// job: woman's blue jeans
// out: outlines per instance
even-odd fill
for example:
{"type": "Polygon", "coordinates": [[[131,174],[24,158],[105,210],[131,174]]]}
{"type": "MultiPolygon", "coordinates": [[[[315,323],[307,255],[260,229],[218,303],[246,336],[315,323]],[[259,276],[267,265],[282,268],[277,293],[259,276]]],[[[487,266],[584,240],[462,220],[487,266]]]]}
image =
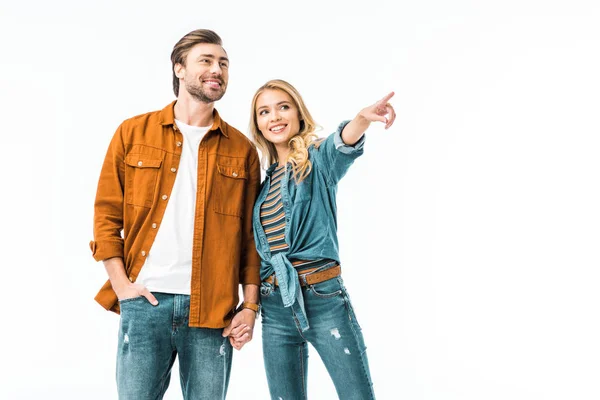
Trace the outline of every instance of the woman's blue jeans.
{"type": "Polygon", "coordinates": [[[308,342],[312,345],[319,354],[334,383],[339,398],[343,400],[375,399],[363,336],[341,277],[336,278],[306,287],[302,287],[306,311],[310,328],[302,333],[292,307],[284,308],[278,286],[265,282],[261,283],[263,355],[271,399],[300,400],[307,399],[308,342]]]}
{"type": "Polygon", "coordinates": [[[232,348],[228,339],[222,337],[222,329],[192,328],[188,326],[189,306],[190,296],[174,294],[153,293],[159,302],[157,306],[151,305],[144,296],[120,301],[121,317],[119,333],[116,375],[118,391],[120,400],[149,400],[162,399],[169,384],[172,366],[177,355],[179,361],[180,381],[184,399],[195,399],[220,400],[225,398],[231,368],[232,348]]]}

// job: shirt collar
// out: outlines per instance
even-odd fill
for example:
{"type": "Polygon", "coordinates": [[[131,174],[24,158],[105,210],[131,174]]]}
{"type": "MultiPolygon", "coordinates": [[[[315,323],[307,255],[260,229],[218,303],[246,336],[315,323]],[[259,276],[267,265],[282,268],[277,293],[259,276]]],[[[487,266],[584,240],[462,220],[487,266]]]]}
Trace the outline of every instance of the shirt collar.
{"type": "MultiPolygon", "coordinates": [[[[176,99],[160,111],[159,118],[160,124],[164,126],[175,125],[174,108],[176,101],[176,99]]],[[[221,119],[218,112],[215,108],[213,111],[213,123],[211,127],[207,133],[211,131],[216,131],[223,134],[226,137],[228,137],[228,133],[227,125],[224,120],[221,119]]]]}
{"type": "Polygon", "coordinates": [[[274,162],[266,171],[266,175],[268,176],[271,176],[274,170],[278,167],[279,163],[278,162],[274,162]]]}

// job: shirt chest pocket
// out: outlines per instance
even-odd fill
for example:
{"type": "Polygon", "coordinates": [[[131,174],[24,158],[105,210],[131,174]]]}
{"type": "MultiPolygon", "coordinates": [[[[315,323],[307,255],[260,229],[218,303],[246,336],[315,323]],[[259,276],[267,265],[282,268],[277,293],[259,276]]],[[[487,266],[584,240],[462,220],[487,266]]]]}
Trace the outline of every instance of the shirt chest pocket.
{"type": "Polygon", "coordinates": [[[314,173],[310,173],[304,180],[298,184],[294,182],[290,181],[288,184],[290,188],[289,193],[293,203],[295,204],[312,200],[313,186],[314,173]]]}
{"type": "Polygon", "coordinates": [[[217,170],[215,176],[213,191],[214,195],[213,208],[215,212],[222,214],[234,216],[242,218],[244,206],[246,181],[248,179],[245,165],[238,163],[234,163],[235,159],[230,159],[223,157],[218,159],[217,164],[217,170]]]}
{"type": "Polygon", "coordinates": [[[162,160],[152,156],[141,154],[128,154],[125,159],[126,169],[126,191],[125,195],[127,204],[150,208],[152,205],[158,180],[158,176],[162,162],[162,160]]]}

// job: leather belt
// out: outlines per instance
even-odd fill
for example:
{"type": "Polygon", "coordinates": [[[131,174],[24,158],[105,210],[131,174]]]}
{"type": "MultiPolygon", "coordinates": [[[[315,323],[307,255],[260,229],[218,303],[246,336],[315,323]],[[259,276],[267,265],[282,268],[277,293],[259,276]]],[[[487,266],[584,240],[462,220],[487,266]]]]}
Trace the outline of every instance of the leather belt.
{"type": "MultiPolygon", "coordinates": [[[[333,278],[341,275],[341,265],[335,265],[337,266],[318,272],[313,272],[318,269],[313,269],[305,270],[298,274],[299,281],[301,286],[313,285],[333,278]]],[[[278,285],[278,282],[274,274],[265,279],[264,281],[273,284],[278,285]]]]}

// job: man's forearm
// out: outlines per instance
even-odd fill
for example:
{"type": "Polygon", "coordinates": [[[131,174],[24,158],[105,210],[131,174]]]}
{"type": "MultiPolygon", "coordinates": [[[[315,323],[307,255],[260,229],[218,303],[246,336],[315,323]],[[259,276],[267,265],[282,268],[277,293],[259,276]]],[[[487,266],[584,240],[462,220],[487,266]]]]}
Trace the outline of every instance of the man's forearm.
{"type": "Polygon", "coordinates": [[[250,284],[247,284],[243,285],[243,292],[244,300],[242,301],[255,304],[259,304],[259,287],[258,285],[250,284]]]}
{"type": "Polygon", "coordinates": [[[113,257],[103,261],[104,265],[109,277],[113,289],[117,294],[120,290],[120,289],[128,285],[130,282],[125,271],[124,263],[122,257],[113,257]]]}

